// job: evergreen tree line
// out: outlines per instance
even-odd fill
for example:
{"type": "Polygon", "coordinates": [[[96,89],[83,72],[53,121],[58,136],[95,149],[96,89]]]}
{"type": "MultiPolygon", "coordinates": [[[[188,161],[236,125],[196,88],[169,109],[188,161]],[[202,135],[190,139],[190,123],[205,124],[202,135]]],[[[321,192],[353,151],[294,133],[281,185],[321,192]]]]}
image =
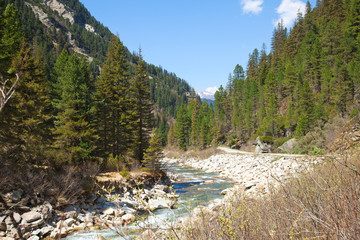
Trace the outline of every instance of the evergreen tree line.
{"type": "Polygon", "coordinates": [[[308,1],[304,17],[300,12],[293,27],[289,31],[280,21],[274,31],[271,43],[271,50],[267,54],[265,44],[260,51],[256,49],[250,54],[246,70],[241,65],[236,65],[234,71],[230,74],[226,88],[220,87],[215,96],[214,110],[196,102],[182,106],[177,114],[176,123],[170,127],[169,136],[169,144],[176,144],[181,148],[191,145],[203,147],[210,143],[215,144],[223,143],[230,138],[237,139],[244,142],[257,136],[270,136],[274,138],[299,137],[303,136],[316,127],[322,128],[326,122],[337,116],[349,116],[353,117],[359,115],[360,99],[360,0],[321,0],[313,9],[308,1]]]}
{"type": "MultiPolygon", "coordinates": [[[[71,33],[71,37],[75,44],[94,60],[90,64],[91,71],[97,76],[100,74],[100,68],[106,60],[106,56],[112,34],[109,29],[98,22],[78,0],[59,0],[59,2],[64,4],[68,9],[74,13],[74,23],[71,23],[63,18],[53,11],[40,0],[29,0],[28,3],[41,9],[47,14],[49,20],[52,25],[50,27],[46,27],[39,21],[38,17],[24,0],[1,0],[0,3],[4,8],[11,2],[18,11],[19,26],[25,40],[29,44],[33,50],[33,55],[36,55],[44,63],[44,71],[47,81],[51,81],[53,69],[57,59],[63,51],[72,52],[72,46],[69,41],[68,33],[71,33]],[[86,23],[94,27],[95,33],[90,32],[84,28],[86,23]]],[[[186,93],[192,91],[187,82],[173,74],[168,72],[160,66],[158,67],[145,62],[145,68],[150,78],[151,99],[156,105],[156,111],[157,115],[156,126],[159,126],[160,123],[174,117],[181,104],[189,102],[186,93]]],[[[139,59],[136,53],[131,53],[124,45],[124,54],[128,64],[128,73],[134,76],[139,59]]]]}
{"type": "Polygon", "coordinates": [[[137,63],[133,74],[129,73],[130,65],[126,57],[126,49],[116,36],[111,37],[109,48],[100,76],[96,76],[86,58],[70,52],[64,49],[59,56],[50,72],[50,79],[47,79],[43,60],[25,40],[18,17],[18,9],[12,4],[8,4],[1,12],[0,22],[0,69],[2,87],[8,90],[15,84],[15,91],[11,98],[0,112],[0,157],[3,164],[51,165],[60,166],[65,163],[79,165],[88,162],[94,162],[101,163],[104,168],[108,166],[108,160],[115,161],[125,166],[130,164],[132,159],[148,164],[154,170],[154,163],[149,160],[156,159],[154,152],[159,152],[158,144],[160,137],[151,133],[155,125],[153,106],[150,88],[150,79],[140,51],[137,57],[137,63]],[[21,73],[20,79],[17,83],[15,74],[21,73]],[[156,136],[150,141],[152,134],[156,136]]]}

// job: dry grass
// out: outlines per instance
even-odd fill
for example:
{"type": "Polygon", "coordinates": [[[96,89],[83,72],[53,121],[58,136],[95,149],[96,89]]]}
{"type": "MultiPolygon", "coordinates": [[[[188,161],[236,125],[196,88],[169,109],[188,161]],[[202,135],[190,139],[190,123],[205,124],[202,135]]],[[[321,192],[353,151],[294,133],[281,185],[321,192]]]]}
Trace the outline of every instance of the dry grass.
{"type": "Polygon", "coordinates": [[[253,199],[241,193],[235,194],[230,202],[217,211],[205,211],[200,214],[190,223],[178,230],[177,234],[181,236],[180,239],[359,239],[360,233],[360,168],[359,155],[350,158],[345,156],[341,161],[330,159],[321,165],[315,167],[313,171],[302,173],[298,178],[294,178],[285,183],[281,183],[281,187],[273,191],[266,197],[259,199],[253,199]]]}
{"type": "Polygon", "coordinates": [[[225,152],[221,150],[216,147],[211,147],[201,150],[194,148],[190,148],[189,150],[185,151],[180,150],[176,147],[167,147],[164,151],[164,156],[170,158],[178,158],[176,159],[185,158],[192,158],[202,160],[202,159],[206,159],[214,155],[216,155],[224,153],[225,152]]]}

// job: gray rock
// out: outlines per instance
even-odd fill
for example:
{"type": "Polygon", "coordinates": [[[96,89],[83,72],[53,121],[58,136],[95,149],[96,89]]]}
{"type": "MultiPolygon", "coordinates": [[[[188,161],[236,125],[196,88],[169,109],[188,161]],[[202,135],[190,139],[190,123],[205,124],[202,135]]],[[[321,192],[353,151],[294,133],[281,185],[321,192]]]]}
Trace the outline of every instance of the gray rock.
{"type": "Polygon", "coordinates": [[[108,215],[115,215],[116,210],[114,208],[110,207],[111,208],[107,208],[107,209],[103,211],[103,214],[108,215]]]}
{"type": "Polygon", "coordinates": [[[31,227],[29,228],[35,228],[40,226],[45,222],[43,218],[41,218],[37,220],[30,223],[28,223],[28,224],[25,228],[31,227]]]}
{"type": "Polygon", "coordinates": [[[71,218],[69,218],[64,221],[65,222],[67,226],[71,226],[75,221],[75,219],[71,218]]]}
{"type": "Polygon", "coordinates": [[[166,195],[166,192],[162,190],[158,189],[153,189],[152,192],[157,195],[163,196],[166,195]]]}
{"type": "Polygon", "coordinates": [[[174,202],[168,199],[150,199],[148,203],[148,208],[152,210],[164,208],[171,208],[172,206],[172,202],[174,202]]]}
{"type": "Polygon", "coordinates": [[[149,230],[146,230],[140,235],[141,239],[148,240],[153,240],[157,239],[156,236],[156,235],[152,230],[148,229],[149,230]]]}
{"type": "Polygon", "coordinates": [[[294,148],[295,148],[297,144],[297,140],[294,138],[291,139],[287,141],[282,145],[279,147],[279,151],[280,150],[287,153],[291,153],[294,148]]]}
{"type": "Polygon", "coordinates": [[[252,144],[255,145],[256,145],[255,152],[256,153],[269,153],[271,152],[272,144],[260,141],[260,137],[257,137],[254,143],[252,144]]]}
{"type": "Polygon", "coordinates": [[[33,231],[32,230],[31,235],[39,235],[41,233],[41,229],[38,229],[33,231]]]}
{"type": "Polygon", "coordinates": [[[22,197],[23,192],[20,188],[19,190],[15,191],[12,192],[9,196],[10,199],[14,202],[19,202],[21,199],[21,195],[22,197]]]}
{"type": "Polygon", "coordinates": [[[42,237],[47,235],[52,231],[54,230],[54,227],[50,226],[47,226],[40,229],[40,234],[42,237]]]}
{"type": "Polygon", "coordinates": [[[125,223],[129,223],[133,222],[136,218],[135,215],[131,214],[132,213],[128,213],[121,217],[121,218],[125,223]]]}
{"type": "Polygon", "coordinates": [[[160,190],[164,192],[168,192],[169,191],[169,187],[166,185],[155,185],[155,187],[153,188],[160,190]]]}
{"type": "Polygon", "coordinates": [[[39,240],[40,238],[38,236],[34,235],[29,238],[27,239],[30,240],[39,240]]]}
{"type": "Polygon", "coordinates": [[[16,223],[20,223],[21,221],[21,217],[19,213],[15,212],[13,213],[13,217],[16,223]]]}
{"type": "Polygon", "coordinates": [[[34,222],[35,221],[41,219],[41,214],[35,211],[31,211],[23,214],[22,215],[21,217],[28,223],[34,222]]]}

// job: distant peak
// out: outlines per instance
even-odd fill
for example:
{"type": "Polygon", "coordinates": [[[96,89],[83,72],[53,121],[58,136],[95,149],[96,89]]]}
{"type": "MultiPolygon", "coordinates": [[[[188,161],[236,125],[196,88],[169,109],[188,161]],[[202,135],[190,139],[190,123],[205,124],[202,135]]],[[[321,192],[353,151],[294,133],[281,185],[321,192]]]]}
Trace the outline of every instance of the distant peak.
{"type": "Polygon", "coordinates": [[[202,99],[208,99],[212,100],[216,99],[214,97],[215,92],[218,90],[218,87],[214,86],[215,87],[209,87],[203,91],[201,92],[197,92],[197,93],[200,97],[202,99]]]}

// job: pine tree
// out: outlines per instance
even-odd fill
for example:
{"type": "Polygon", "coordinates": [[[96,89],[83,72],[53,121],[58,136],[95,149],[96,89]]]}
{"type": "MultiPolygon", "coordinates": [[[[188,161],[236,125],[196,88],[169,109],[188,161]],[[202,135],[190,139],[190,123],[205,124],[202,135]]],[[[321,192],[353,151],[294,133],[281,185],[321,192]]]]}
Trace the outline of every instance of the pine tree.
{"type": "Polygon", "coordinates": [[[122,44],[117,36],[112,36],[109,48],[106,61],[103,66],[101,75],[96,83],[96,91],[95,95],[96,105],[96,116],[95,120],[97,133],[99,137],[99,140],[97,144],[98,153],[104,160],[103,165],[106,166],[106,158],[111,154],[114,156],[122,156],[130,152],[130,148],[133,144],[133,139],[134,121],[136,118],[134,101],[130,94],[130,86],[128,68],[129,68],[128,63],[125,57],[125,52],[123,44],[122,44]]]}
{"type": "Polygon", "coordinates": [[[191,128],[191,120],[189,116],[188,115],[188,111],[186,105],[181,105],[181,106],[177,114],[175,128],[176,134],[178,141],[179,148],[183,150],[187,150],[187,148],[189,145],[189,140],[191,128]]]}
{"type": "Polygon", "coordinates": [[[138,62],[136,69],[135,75],[132,80],[131,83],[135,105],[136,107],[135,114],[136,120],[134,132],[135,146],[135,158],[142,162],[143,159],[145,150],[146,150],[149,144],[150,134],[154,122],[153,118],[152,107],[152,103],[150,93],[150,85],[149,78],[147,75],[144,62],[141,53],[141,49],[139,49],[138,62]]]}
{"type": "Polygon", "coordinates": [[[154,176],[156,176],[156,174],[160,172],[161,168],[161,162],[159,161],[162,157],[163,156],[162,151],[162,147],[160,135],[153,131],[151,135],[152,135],[149,143],[149,147],[147,148],[145,153],[144,156],[144,163],[147,170],[154,176]]]}
{"type": "Polygon", "coordinates": [[[66,162],[78,164],[90,160],[92,155],[93,148],[92,144],[94,135],[94,129],[90,126],[91,94],[91,81],[89,65],[85,58],[81,59],[75,54],[68,56],[65,49],[59,58],[55,69],[62,69],[62,72],[56,72],[57,80],[55,87],[58,98],[53,99],[53,104],[57,112],[55,123],[55,139],[54,146],[57,151],[56,156],[60,162],[66,162]]]}
{"type": "Polygon", "coordinates": [[[0,72],[6,79],[8,76],[8,71],[10,70],[10,66],[12,62],[11,59],[19,50],[21,41],[21,34],[18,14],[17,10],[13,4],[8,4],[0,19],[0,72]]]}
{"type": "Polygon", "coordinates": [[[49,90],[46,84],[43,68],[39,60],[33,58],[30,49],[26,46],[25,42],[22,42],[21,49],[12,62],[12,67],[15,72],[21,71],[22,73],[14,94],[12,98],[4,108],[4,112],[0,114],[0,140],[1,144],[0,153],[1,156],[6,156],[6,160],[14,160],[13,163],[42,164],[46,163],[46,153],[51,140],[50,127],[49,121],[51,116],[50,114],[51,106],[49,94],[49,90]]]}

